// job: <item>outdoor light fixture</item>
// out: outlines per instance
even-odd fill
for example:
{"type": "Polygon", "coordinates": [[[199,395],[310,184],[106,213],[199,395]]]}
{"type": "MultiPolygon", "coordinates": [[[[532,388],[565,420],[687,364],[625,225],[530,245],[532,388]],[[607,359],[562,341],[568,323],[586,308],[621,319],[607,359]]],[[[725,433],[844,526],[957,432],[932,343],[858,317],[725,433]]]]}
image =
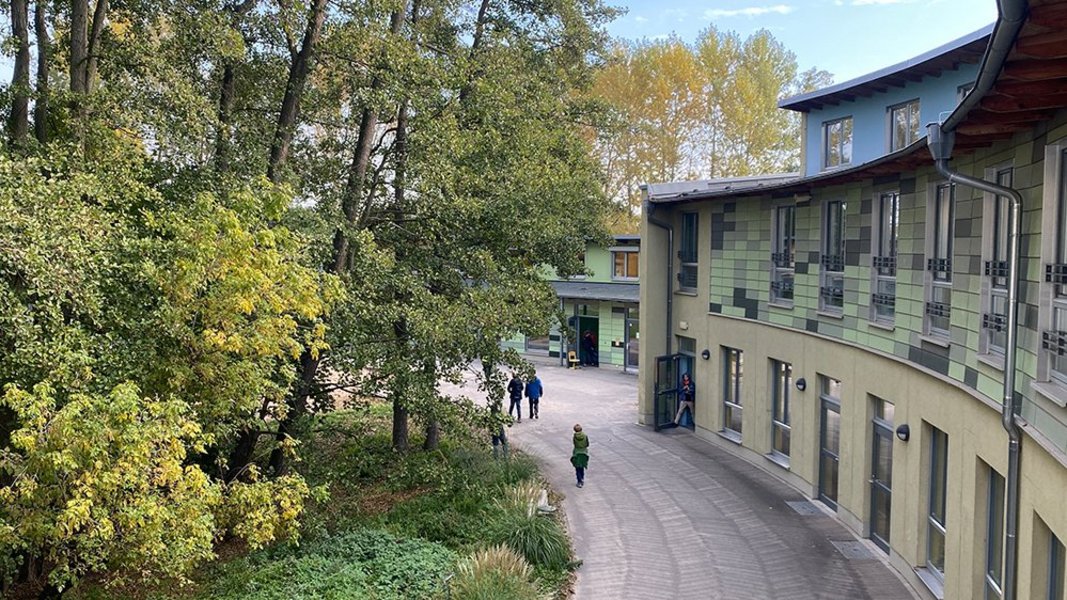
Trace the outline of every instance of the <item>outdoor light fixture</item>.
{"type": "Polygon", "coordinates": [[[795,381],[796,388],[800,391],[804,391],[806,388],[806,381],[804,378],[800,378],[795,381]]]}
{"type": "Polygon", "coordinates": [[[710,355],[711,355],[710,351],[708,349],[704,349],[701,354],[701,357],[705,360],[706,360],[710,359],[710,355]]]}
{"type": "Polygon", "coordinates": [[[896,428],[896,437],[902,441],[907,442],[910,437],[910,427],[906,424],[902,424],[896,428]]]}

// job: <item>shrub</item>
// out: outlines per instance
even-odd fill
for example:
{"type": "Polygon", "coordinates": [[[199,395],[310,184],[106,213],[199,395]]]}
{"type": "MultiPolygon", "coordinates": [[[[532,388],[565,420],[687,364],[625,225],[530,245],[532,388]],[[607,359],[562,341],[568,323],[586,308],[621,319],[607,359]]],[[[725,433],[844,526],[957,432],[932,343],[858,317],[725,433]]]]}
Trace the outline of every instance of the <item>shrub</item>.
{"type": "Polygon", "coordinates": [[[570,550],[569,541],[561,525],[551,516],[538,514],[535,507],[531,507],[531,502],[535,503],[540,493],[540,487],[533,482],[509,488],[497,505],[497,513],[490,527],[490,542],[505,544],[523,556],[532,564],[539,567],[556,570],[566,570],[570,563],[570,550]]]}
{"type": "Polygon", "coordinates": [[[525,559],[513,550],[505,546],[498,545],[476,553],[459,565],[457,572],[450,585],[450,597],[455,600],[496,600],[505,598],[511,600],[540,600],[545,597],[532,577],[532,569],[525,559]]]}

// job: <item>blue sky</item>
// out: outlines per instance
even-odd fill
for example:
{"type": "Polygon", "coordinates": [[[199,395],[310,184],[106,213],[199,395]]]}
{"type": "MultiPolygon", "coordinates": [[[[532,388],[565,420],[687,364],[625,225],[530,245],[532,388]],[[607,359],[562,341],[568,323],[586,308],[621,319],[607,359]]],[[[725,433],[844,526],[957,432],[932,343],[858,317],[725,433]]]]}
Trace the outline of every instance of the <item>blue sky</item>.
{"type": "Polygon", "coordinates": [[[674,34],[691,43],[703,29],[712,24],[721,30],[735,31],[744,37],[760,29],[766,29],[796,55],[801,70],[815,67],[832,72],[835,82],[841,82],[913,57],[992,23],[997,17],[995,0],[607,0],[608,4],[628,9],[628,13],[609,25],[608,30],[613,36],[631,39],[657,39],[674,34]]]}

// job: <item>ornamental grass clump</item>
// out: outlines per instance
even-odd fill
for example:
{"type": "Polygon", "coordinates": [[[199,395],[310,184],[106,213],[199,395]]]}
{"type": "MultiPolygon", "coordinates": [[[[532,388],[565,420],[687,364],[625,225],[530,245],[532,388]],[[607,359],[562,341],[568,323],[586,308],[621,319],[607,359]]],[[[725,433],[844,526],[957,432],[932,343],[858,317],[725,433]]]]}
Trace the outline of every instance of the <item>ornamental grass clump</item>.
{"type": "Polygon", "coordinates": [[[507,546],[498,545],[475,553],[459,565],[455,577],[451,580],[450,595],[453,600],[496,600],[506,598],[510,600],[544,600],[546,596],[532,578],[533,570],[529,563],[519,554],[507,546]]]}
{"type": "Polygon", "coordinates": [[[561,525],[553,516],[538,514],[537,505],[541,492],[540,486],[535,483],[527,483],[508,488],[497,505],[498,512],[489,529],[489,542],[506,545],[521,555],[531,564],[537,567],[560,571],[568,570],[572,561],[569,541],[561,525]]]}

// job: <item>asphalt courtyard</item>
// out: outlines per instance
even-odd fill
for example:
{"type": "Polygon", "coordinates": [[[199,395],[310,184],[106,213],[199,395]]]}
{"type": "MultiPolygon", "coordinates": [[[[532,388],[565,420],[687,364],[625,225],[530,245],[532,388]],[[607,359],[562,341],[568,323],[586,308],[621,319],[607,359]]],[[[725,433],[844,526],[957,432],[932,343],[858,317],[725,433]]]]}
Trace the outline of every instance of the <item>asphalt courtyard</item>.
{"type": "Polygon", "coordinates": [[[509,428],[510,442],[543,462],[543,472],[553,486],[566,496],[563,505],[578,557],[583,561],[576,583],[576,600],[653,599],[790,599],[911,599],[917,597],[886,564],[870,542],[858,540],[843,526],[821,509],[806,517],[786,503],[808,500],[789,486],[682,429],[659,433],[637,424],[637,378],[612,368],[570,370],[541,359],[536,366],[545,387],[538,420],[529,420],[525,399],[522,421],[509,428]],[[575,487],[574,471],[570,464],[572,426],[580,422],[590,438],[590,463],[584,488],[575,487]],[[852,542],[848,558],[831,542],[852,542]]]}

